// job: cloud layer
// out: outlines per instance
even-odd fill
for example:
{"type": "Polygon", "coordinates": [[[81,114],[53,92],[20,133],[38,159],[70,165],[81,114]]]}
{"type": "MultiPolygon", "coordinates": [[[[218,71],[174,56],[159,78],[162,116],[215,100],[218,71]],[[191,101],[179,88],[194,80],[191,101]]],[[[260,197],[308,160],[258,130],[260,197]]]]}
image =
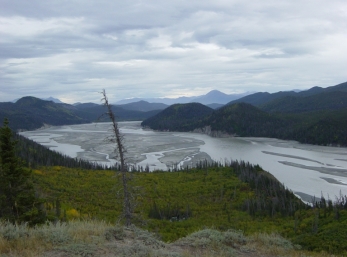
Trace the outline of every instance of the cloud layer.
{"type": "Polygon", "coordinates": [[[226,93],[253,91],[274,91],[309,88],[315,86],[329,87],[347,80],[347,32],[347,2],[343,0],[306,0],[280,1],[276,0],[258,1],[221,0],[209,1],[166,1],[162,2],[149,0],[118,1],[62,0],[51,1],[31,0],[0,0],[0,101],[8,101],[27,95],[42,97],[56,97],[66,102],[99,102],[99,92],[104,88],[112,102],[130,97],[170,97],[198,95],[217,89],[226,93]]]}

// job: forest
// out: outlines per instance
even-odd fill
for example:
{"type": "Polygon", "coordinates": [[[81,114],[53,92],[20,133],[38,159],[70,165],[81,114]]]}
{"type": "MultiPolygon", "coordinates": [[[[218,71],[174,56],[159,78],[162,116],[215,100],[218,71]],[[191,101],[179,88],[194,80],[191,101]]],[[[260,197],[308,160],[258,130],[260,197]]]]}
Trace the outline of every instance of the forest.
{"type": "Polygon", "coordinates": [[[169,107],[162,111],[158,114],[143,121],[141,125],[145,127],[149,127],[156,130],[160,130],[183,131],[189,131],[194,129],[195,124],[205,117],[213,112],[213,109],[199,103],[192,103],[190,104],[175,104],[169,107]]]}

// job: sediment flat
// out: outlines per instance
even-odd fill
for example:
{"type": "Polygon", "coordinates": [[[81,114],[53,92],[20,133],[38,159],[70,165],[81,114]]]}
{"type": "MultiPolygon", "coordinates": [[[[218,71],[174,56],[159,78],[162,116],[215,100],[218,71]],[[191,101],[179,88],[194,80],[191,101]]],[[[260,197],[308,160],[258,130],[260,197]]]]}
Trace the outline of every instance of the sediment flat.
{"type": "Polygon", "coordinates": [[[320,164],[324,165],[322,164],[324,163],[311,159],[298,156],[290,155],[286,154],[282,154],[273,152],[266,151],[262,151],[263,153],[277,156],[281,156],[284,157],[297,159],[302,160],[313,162],[320,164]]]}
{"type": "Polygon", "coordinates": [[[286,161],[277,161],[280,163],[289,166],[305,169],[312,170],[327,174],[337,176],[347,177],[347,169],[330,168],[326,167],[321,167],[309,166],[295,163],[286,161]]]}

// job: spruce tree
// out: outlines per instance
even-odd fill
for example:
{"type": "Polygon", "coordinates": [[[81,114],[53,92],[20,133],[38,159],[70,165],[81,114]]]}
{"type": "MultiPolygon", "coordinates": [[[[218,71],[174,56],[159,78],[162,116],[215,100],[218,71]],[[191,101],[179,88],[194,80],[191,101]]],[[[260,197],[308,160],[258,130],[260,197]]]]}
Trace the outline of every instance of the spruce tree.
{"type": "Polygon", "coordinates": [[[16,143],[12,138],[13,135],[11,130],[8,125],[9,123],[6,118],[3,125],[0,129],[0,219],[8,220],[13,223],[19,222],[29,222],[30,224],[37,223],[42,217],[42,213],[35,207],[39,206],[35,196],[35,191],[32,183],[31,182],[31,170],[23,168],[21,161],[15,156],[15,149],[16,143]]]}

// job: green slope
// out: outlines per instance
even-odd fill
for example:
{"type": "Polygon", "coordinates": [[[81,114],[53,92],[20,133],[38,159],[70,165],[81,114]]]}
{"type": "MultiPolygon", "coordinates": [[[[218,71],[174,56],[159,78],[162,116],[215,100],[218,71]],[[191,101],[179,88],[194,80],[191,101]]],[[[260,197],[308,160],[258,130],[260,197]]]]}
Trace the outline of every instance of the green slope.
{"type": "Polygon", "coordinates": [[[331,91],[333,92],[327,92],[305,97],[289,96],[277,99],[266,103],[259,106],[259,108],[263,110],[268,112],[291,113],[311,112],[315,111],[328,110],[337,110],[347,108],[347,92],[331,91]]]}
{"type": "Polygon", "coordinates": [[[281,128],[287,126],[289,123],[289,121],[273,115],[266,113],[251,105],[243,103],[239,103],[227,106],[226,106],[214,112],[208,117],[203,120],[198,126],[211,126],[213,131],[220,131],[225,132],[232,135],[245,136],[256,136],[263,137],[269,135],[269,133],[277,135],[280,132],[281,128]]]}
{"type": "MultiPolygon", "coordinates": [[[[53,103],[55,102],[42,100],[34,97],[23,97],[15,103],[5,102],[0,104],[0,125],[6,116],[9,120],[11,129],[16,130],[31,130],[39,128],[45,125],[64,125],[86,123],[97,121],[99,118],[102,121],[107,121],[109,120],[102,116],[106,109],[102,105],[92,104],[82,104],[75,106],[67,104],[53,103]]],[[[157,114],[160,110],[154,110],[146,112],[141,111],[127,110],[117,106],[113,106],[113,110],[116,116],[117,120],[121,121],[128,120],[143,120],[157,114]]]]}
{"type": "Polygon", "coordinates": [[[345,82],[340,84],[333,86],[325,88],[318,87],[314,87],[308,90],[298,92],[292,91],[283,91],[274,93],[260,92],[246,96],[242,98],[230,102],[226,105],[230,105],[236,103],[241,103],[241,102],[250,104],[258,107],[280,99],[282,99],[286,97],[306,97],[324,93],[335,92],[347,92],[347,82],[345,82]]]}
{"type": "Polygon", "coordinates": [[[156,115],[150,118],[143,121],[141,125],[145,127],[149,127],[155,130],[163,130],[184,131],[188,131],[194,129],[195,124],[208,114],[212,113],[213,109],[199,103],[190,103],[188,104],[175,104],[167,108],[156,115]]]}
{"type": "MultiPolygon", "coordinates": [[[[332,110],[314,111],[302,113],[269,113],[261,110],[249,104],[243,103],[237,103],[232,105],[228,105],[199,118],[193,114],[191,119],[188,118],[189,112],[183,112],[179,109],[175,110],[169,110],[171,114],[167,112],[162,112],[155,116],[144,121],[142,125],[158,130],[183,131],[203,130],[207,127],[210,127],[212,131],[226,133],[230,135],[258,137],[268,137],[292,140],[296,140],[303,143],[326,145],[336,145],[347,146],[347,108],[332,110]],[[180,116],[187,116],[187,119],[180,116]]],[[[330,105],[331,101],[326,104],[334,107],[335,104],[339,105],[339,101],[330,105]]]]}
{"type": "Polygon", "coordinates": [[[58,104],[50,101],[46,101],[33,97],[23,97],[15,103],[0,103],[0,116],[1,122],[5,117],[9,118],[10,126],[13,130],[24,129],[36,129],[41,127],[45,124],[53,125],[72,124],[85,123],[89,122],[88,120],[80,117],[74,112],[73,108],[69,108],[69,105],[62,104],[58,104]]]}

